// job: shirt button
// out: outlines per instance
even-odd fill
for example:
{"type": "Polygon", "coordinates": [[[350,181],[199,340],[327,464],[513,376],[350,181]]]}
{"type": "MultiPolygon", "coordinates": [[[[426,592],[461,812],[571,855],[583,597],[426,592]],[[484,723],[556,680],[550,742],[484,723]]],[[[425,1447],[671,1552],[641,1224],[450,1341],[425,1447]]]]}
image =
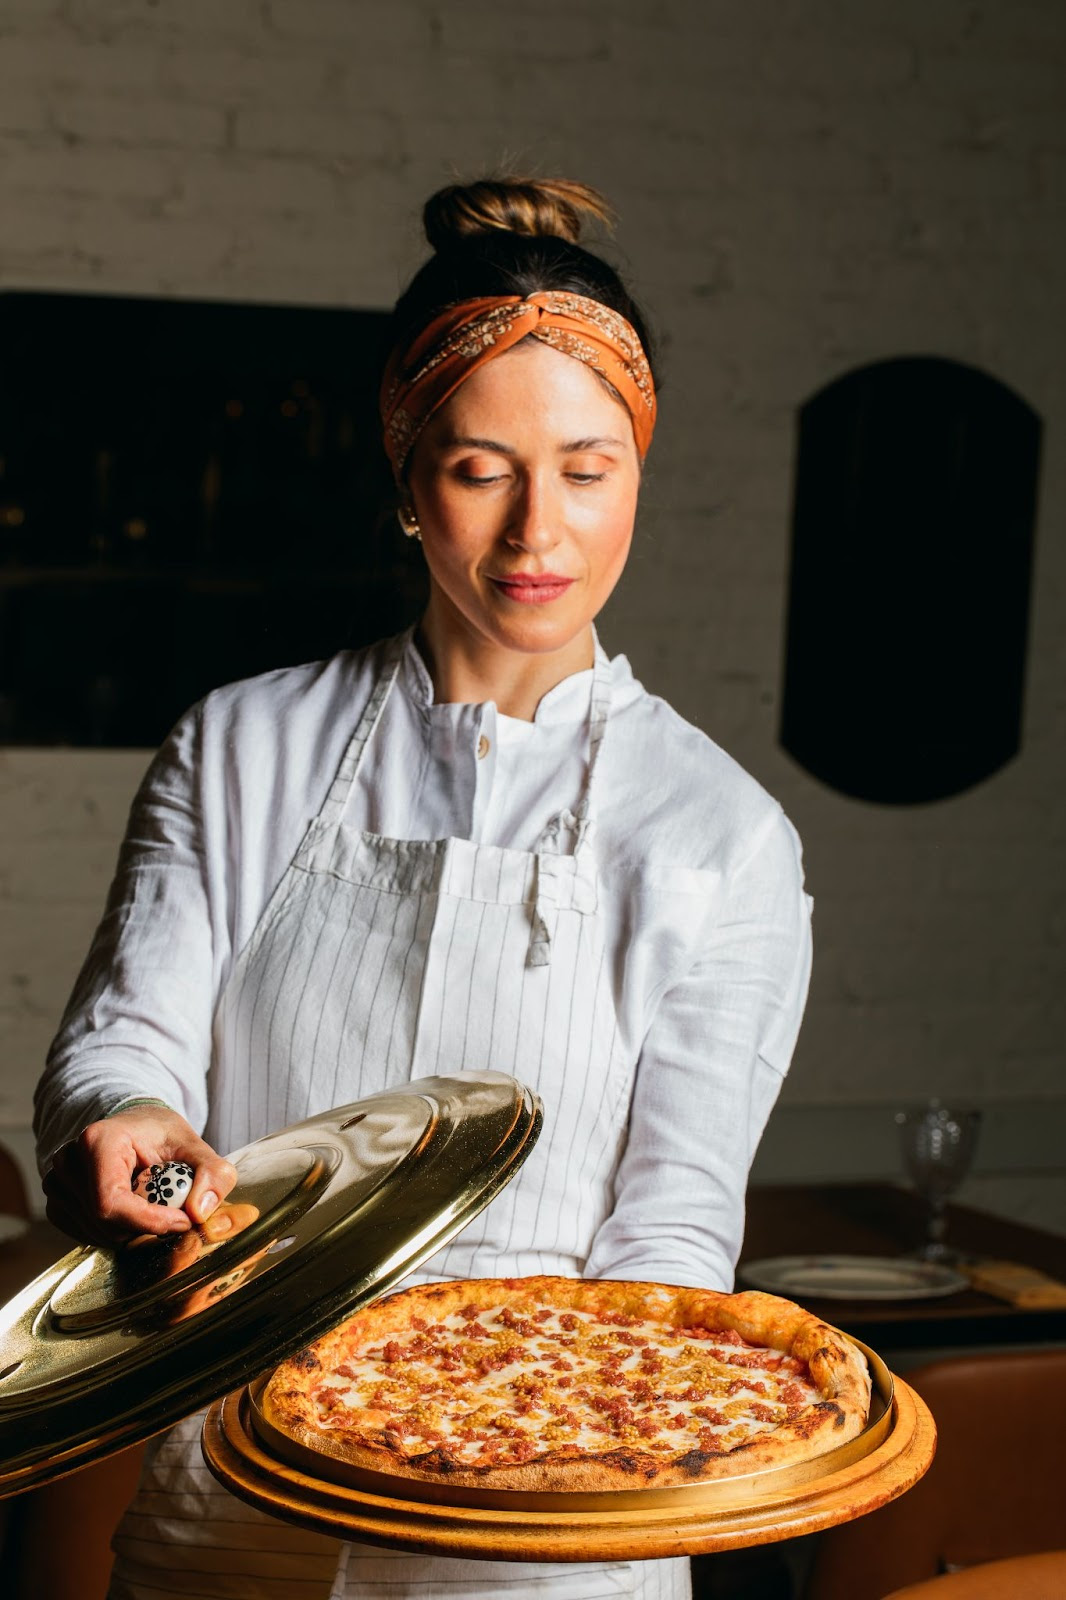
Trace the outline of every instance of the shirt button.
{"type": "Polygon", "coordinates": [[[483,734],[479,737],[477,748],[477,757],[480,761],[488,754],[490,747],[490,742],[487,736],[483,734]]]}

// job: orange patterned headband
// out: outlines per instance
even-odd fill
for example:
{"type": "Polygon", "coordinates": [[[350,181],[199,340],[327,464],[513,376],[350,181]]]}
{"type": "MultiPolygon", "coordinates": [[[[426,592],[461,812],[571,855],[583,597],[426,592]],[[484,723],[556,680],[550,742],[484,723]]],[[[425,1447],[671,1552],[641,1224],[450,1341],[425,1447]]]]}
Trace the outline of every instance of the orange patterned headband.
{"type": "Polygon", "coordinates": [[[395,350],[384,375],[380,400],[386,451],[398,478],[413,444],[430,417],[476,369],[529,336],[589,365],[614,387],[630,413],[638,454],[643,461],[650,445],[657,413],[653,378],[640,340],[629,321],[596,300],[568,292],[542,292],[527,297],[507,296],[472,299],[445,308],[408,347],[395,350]]]}

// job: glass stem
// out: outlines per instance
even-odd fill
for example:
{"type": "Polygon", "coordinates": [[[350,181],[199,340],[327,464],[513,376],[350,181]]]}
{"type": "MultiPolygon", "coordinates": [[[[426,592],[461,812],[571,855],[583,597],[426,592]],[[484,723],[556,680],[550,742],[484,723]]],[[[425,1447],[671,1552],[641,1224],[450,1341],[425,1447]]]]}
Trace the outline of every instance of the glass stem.
{"type": "Polygon", "coordinates": [[[945,1240],[947,1224],[946,1213],[946,1195],[930,1196],[927,1220],[927,1237],[924,1254],[927,1259],[936,1259],[948,1254],[945,1240]]]}

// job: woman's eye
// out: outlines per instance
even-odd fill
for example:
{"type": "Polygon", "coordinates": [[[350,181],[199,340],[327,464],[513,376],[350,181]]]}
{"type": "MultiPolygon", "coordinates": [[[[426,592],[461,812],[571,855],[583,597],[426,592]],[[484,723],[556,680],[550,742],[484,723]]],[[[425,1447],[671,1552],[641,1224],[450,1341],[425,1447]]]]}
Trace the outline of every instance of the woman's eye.
{"type": "Polygon", "coordinates": [[[507,471],[498,460],[468,458],[452,463],[451,471],[456,481],[466,486],[478,487],[487,486],[501,482],[508,476],[507,471]]]}
{"type": "Polygon", "coordinates": [[[587,472],[572,472],[568,474],[572,482],[579,484],[589,484],[604,481],[608,475],[605,471],[595,473],[587,472]]]}

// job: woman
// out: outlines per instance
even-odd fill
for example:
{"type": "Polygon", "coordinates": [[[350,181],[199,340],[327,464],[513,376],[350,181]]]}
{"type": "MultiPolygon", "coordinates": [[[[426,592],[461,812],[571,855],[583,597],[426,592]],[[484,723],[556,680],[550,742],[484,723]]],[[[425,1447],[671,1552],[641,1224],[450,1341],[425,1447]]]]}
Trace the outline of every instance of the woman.
{"type": "MultiPolygon", "coordinates": [[[[796,838],[777,805],[725,755],[603,654],[592,624],[624,568],[656,406],[642,317],[611,268],[576,244],[584,215],[605,216],[601,198],[576,183],[495,181],[441,191],[425,207],[433,254],[397,305],[381,407],[405,533],[422,541],[431,595],[418,630],[365,651],[218,690],[176,727],[135,802],[109,909],[76,990],[39,1093],[39,1131],[53,1218],[71,1229],[87,1207],[94,1238],[190,1225],[130,1196],[130,1172],[154,1159],[185,1158],[199,1169],[186,1211],[201,1222],[234,1181],[217,1151],[394,1083],[456,1067],[507,1069],[540,1092],[547,1112],[541,1142],[506,1191],[424,1270],[425,1278],[557,1273],[730,1286],[741,1237],[747,1167],[794,1047],[809,968],[809,926],[796,838]]],[[[252,1596],[335,1595],[687,1595],[687,1562],[520,1566],[395,1555],[307,1536],[244,1510],[202,1468],[193,1418],[156,1446],[116,1541],[115,1597],[214,1592],[209,1574],[233,1573],[224,1592],[252,1596]]]]}

